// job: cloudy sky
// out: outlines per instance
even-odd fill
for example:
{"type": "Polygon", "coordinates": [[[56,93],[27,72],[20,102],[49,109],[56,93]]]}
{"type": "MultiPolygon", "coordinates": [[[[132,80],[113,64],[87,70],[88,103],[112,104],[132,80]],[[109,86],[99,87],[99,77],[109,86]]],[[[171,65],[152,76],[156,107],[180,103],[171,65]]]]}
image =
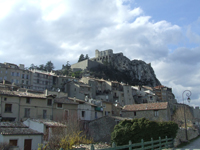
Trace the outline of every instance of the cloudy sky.
{"type": "Polygon", "coordinates": [[[200,48],[200,1],[198,0],[118,0],[0,0],[0,63],[7,62],[18,64],[24,64],[28,68],[32,63],[36,65],[44,64],[51,59],[57,69],[61,69],[62,64],[66,64],[68,60],[70,64],[75,64],[81,54],[88,54],[90,58],[94,57],[96,49],[102,50],[113,49],[114,53],[123,52],[130,60],[139,59],[151,64],[155,72],[157,77],[161,82],[164,85],[172,88],[178,102],[182,102],[182,94],[184,90],[191,90],[192,93],[190,106],[200,105],[200,48]]]}

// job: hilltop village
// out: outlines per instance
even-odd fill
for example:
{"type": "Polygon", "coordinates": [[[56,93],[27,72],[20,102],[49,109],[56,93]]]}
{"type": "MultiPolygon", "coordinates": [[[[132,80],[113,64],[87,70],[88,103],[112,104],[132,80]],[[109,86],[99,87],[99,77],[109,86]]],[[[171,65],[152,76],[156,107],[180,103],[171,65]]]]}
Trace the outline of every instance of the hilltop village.
{"type": "Polygon", "coordinates": [[[0,63],[0,138],[1,142],[7,142],[11,143],[15,146],[20,148],[25,145],[29,145],[31,149],[37,149],[39,143],[47,143],[53,135],[53,130],[66,125],[60,122],[75,122],[79,121],[82,130],[86,131],[88,135],[92,137],[95,142],[109,142],[111,133],[115,125],[121,121],[126,119],[141,118],[145,117],[150,120],[159,121],[176,121],[181,128],[183,125],[183,120],[180,115],[177,117],[177,110],[186,106],[188,123],[194,126],[199,126],[200,112],[199,107],[194,108],[187,105],[178,103],[171,88],[161,85],[155,75],[151,65],[142,61],[130,60],[121,53],[114,54],[112,49],[103,51],[95,50],[95,58],[87,59],[70,66],[72,71],[85,71],[81,78],[76,78],[60,74],[55,71],[50,72],[33,69],[26,69],[23,64],[18,65],[10,63],[0,63]],[[121,71],[125,71],[129,73],[133,81],[142,81],[137,85],[131,85],[127,83],[100,78],[96,78],[90,75],[86,70],[109,64],[121,71]]]}

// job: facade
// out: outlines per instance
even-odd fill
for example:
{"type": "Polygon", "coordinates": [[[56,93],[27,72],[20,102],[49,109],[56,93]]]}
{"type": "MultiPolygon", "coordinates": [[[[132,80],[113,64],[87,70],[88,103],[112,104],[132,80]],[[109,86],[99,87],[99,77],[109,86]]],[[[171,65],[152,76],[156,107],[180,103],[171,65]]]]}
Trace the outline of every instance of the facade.
{"type": "Polygon", "coordinates": [[[123,117],[138,118],[145,118],[150,120],[159,121],[170,121],[171,119],[171,115],[169,106],[168,102],[161,102],[159,103],[151,103],[141,104],[127,105],[123,107],[122,111],[122,115],[123,117]]]}
{"type": "Polygon", "coordinates": [[[165,86],[161,85],[159,86],[154,87],[154,88],[153,90],[158,97],[158,99],[162,102],[169,102],[170,105],[174,105],[172,104],[177,103],[174,95],[172,92],[172,88],[169,88],[165,86]]]}
{"type": "Polygon", "coordinates": [[[35,70],[36,69],[28,71],[31,73],[31,89],[41,91],[43,91],[47,89],[49,90],[52,89],[53,85],[53,76],[55,76],[55,74],[54,73],[40,70],[35,70]]]}
{"type": "Polygon", "coordinates": [[[66,88],[68,90],[66,90],[68,94],[69,97],[77,97],[75,98],[84,100],[85,98],[86,97],[91,98],[92,96],[92,90],[91,86],[87,85],[89,84],[84,84],[80,82],[71,81],[67,83],[66,88]]]}
{"type": "Polygon", "coordinates": [[[30,88],[30,81],[31,83],[30,77],[31,73],[27,70],[25,69],[23,64],[21,64],[18,66],[15,64],[7,63],[3,63],[5,64],[0,63],[0,81],[5,80],[15,84],[23,88],[30,88]]]}
{"type": "Polygon", "coordinates": [[[57,97],[59,98],[55,98],[53,108],[53,120],[60,121],[70,121],[71,119],[78,120],[78,103],[73,101],[73,100],[67,97],[57,97]]]}
{"type": "Polygon", "coordinates": [[[2,117],[2,121],[20,121],[21,119],[30,118],[47,118],[52,119],[52,103],[54,98],[55,97],[51,95],[47,96],[45,94],[41,93],[35,93],[34,91],[30,90],[23,89],[16,91],[0,89],[1,105],[0,113],[2,117]]]}

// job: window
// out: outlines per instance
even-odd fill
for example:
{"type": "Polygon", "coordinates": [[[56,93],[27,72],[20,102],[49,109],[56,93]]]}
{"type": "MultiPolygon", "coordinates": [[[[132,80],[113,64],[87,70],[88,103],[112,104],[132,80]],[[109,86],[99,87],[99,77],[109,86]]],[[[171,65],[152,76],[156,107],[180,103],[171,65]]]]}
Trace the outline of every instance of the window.
{"type": "Polygon", "coordinates": [[[29,83],[27,80],[26,82],[27,86],[29,83]]]}
{"type": "Polygon", "coordinates": [[[22,84],[24,84],[24,80],[22,80],[22,84]]]}
{"type": "Polygon", "coordinates": [[[22,74],[22,78],[23,80],[25,76],[23,75],[25,74],[22,74]]]}
{"type": "Polygon", "coordinates": [[[16,76],[20,76],[20,73],[18,72],[17,71],[16,76]]]}
{"type": "Polygon", "coordinates": [[[31,117],[30,116],[30,108],[25,108],[25,115],[23,115],[27,118],[31,117]]]}
{"type": "Polygon", "coordinates": [[[85,111],[82,111],[82,117],[85,117],[85,111]]]}
{"type": "Polygon", "coordinates": [[[37,83],[39,83],[39,79],[37,79],[37,83]]]}
{"type": "Polygon", "coordinates": [[[52,106],[52,99],[48,99],[47,102],[47,104],[48,106],[52,106]]]}
{"type": "Polygon", "coordinates": [[[11,76],[14,76],[14,72],[11,72],[11,76]]]}
{"type": "Polygon", "coordinates": [[[10,139],[9,144],[13,146],[17,146],[17,144],[18,140],[11,140],[10,139]]]}
{"type": "Polygon", "coordinates": [[[47,110],[43,110],[43,119],[46,119],[47,117],[47,110]]]}
{"type": "Polygon", "coordinates": [[[11,112],[12,110],[12,104],[5,104],[5,112],[11,112]]]}
{"type": "Polygon", "coordinates": [[[57,103],[57,108],[62,108],[62,103],[57,103]]]}
{"type": "Polygon", "coordinates": [[[26,99],[26,103],[30,104],[30,97],[27,97],[26,99]]]}
{"type": "Polygon", "coordinates": [[[159,116],[159,114],[158,110],[154,110],[154,115],[155,117],[159,116]]]}
{"type": "Polygon", "coordinates": [[[136,116],[136,112],[134,110],[134,116],[136,116]]]}
{"type": "Polygon", "coordinates": [[[5,101],[8,99],[5,97],[4,100],[5,101]]]}
{"type": "Polygon", "coordinates": [[[7,76],[4,76],[4,79],[7,80],[7,76]]]}
{"type": "Polygon", "coordinates": [[[29,79],[29,75],[28,76],[27,74],[26,79],[29,79]]]}

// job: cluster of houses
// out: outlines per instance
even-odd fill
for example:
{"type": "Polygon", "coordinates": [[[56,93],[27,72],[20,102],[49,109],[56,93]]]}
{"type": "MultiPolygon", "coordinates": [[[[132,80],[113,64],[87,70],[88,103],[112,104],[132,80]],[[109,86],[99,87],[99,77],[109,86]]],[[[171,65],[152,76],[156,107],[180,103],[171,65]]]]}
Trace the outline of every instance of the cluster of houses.
{"type": "MultiPolygon", "coordinates": [[[[37,149],[39,143],[46,143],[53,135],[52,129],[63,127],[66,125],[59,123],[64,121],[68,123],[71,119],[80,121],[83,129],[88,131],[95,141],[110,141],[110,134],[116,124],[120,121],[125,119],[140,118],[144,117],[151,120],[160,121],[168,121],[172,120],[173,110],[184,105],[182,104],[178,104],[173,93],[171,88],[162,85],[154,87],[140,86],[134,86],[123,83],[90,77],[88,76],[79,79],[67,76],[58,75],[52,72],[47,72],[39,70],[29,70],[25,69],[24,65],[19,65],[8,63],[2,63],[0,66],[0,143],[11,143],[16,150],[21,148],[26,150],[37,149]]],[[[194,109],[194,108],[187,106],[191,111],[194,117],[198,122],[200,111],[198,107],[194,109]]]]}

